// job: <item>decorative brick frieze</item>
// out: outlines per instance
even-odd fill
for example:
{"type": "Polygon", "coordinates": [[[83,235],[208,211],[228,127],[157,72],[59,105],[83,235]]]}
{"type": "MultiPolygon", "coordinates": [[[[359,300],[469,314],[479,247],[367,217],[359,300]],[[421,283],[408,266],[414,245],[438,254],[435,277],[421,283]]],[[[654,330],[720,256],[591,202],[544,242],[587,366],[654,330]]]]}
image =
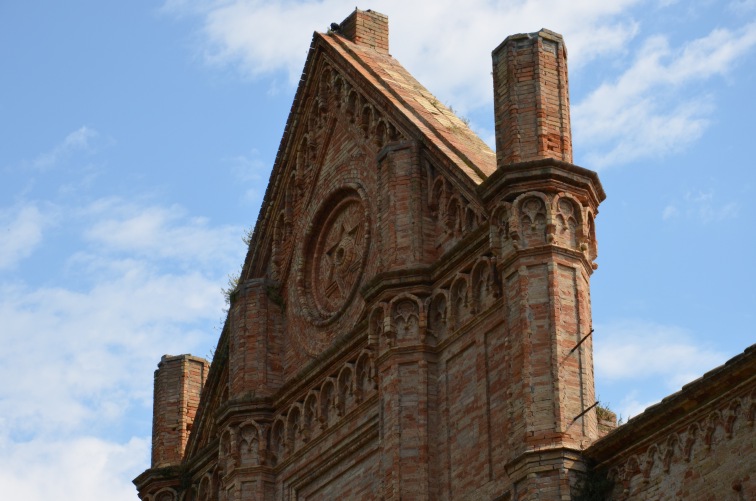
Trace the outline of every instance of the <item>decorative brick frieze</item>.
{"type": "Polygon", "coordinates": [[[337,122],[351,131],[350,139],[359,142],[372,149],[380,149],[390,142],[402,141],[404,136],[397,128],[363,92],[325,57],[313,83],[314,90],[303,105],[304,112],[298,133],[289,138],[290,160],[283,171],[273,181],[285,183],[277,200],[266,211],[266,218],[276,222],[268,228],[269,235],[264,238],[270,241],[270,268],[256,272],[248,270],[249,277],[264,271],[280,282],[285,282],[287,273],[292,269],[291,262],[294,249],[295,236],[302,233],[302,221],[293,217],[302,212],[312,199],[317,183],[313,182],[318,178],[337,122]]]}
{"type": "Polygon", "coordinates": [[[429,196],[428,205],[436,225],[435,238],[435,245],[439,250],[439,256],[452,248],[480,225],[486,218],[485,210],[476,202],[471,201],[469,195],[464,194],[443,174],[429,162],[426,162],[426,173],[429,184],[429,196]]]}

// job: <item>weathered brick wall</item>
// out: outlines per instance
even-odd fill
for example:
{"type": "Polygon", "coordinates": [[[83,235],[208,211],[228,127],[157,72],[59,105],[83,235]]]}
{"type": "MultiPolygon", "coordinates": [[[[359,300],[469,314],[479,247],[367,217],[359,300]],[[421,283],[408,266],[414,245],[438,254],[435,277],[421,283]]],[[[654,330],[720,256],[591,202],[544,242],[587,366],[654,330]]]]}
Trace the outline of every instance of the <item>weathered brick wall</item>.
{"type": "Polygon", "coordinates": [[[756,347],[751,347],[742,354],[685,387],[680,391],[631,420],[592,446],[586,453],[598,463],[596,468],[615,483],[610,496],[612,500],[737,500],[756,499],[756,476],[754,472],[754,458],[756,454],[756,428],[753,423],[756,410],[756,347]]]}
{"type": "Polygon", "coordinates": [[[492,153],[388,55],[388,19],[374,12],[356,10],[331,37],[316,35],[292,110],[239,289],[235,293],[210,374],[205,361],[190,356],[164,357],[156,372],[152,467],[135,480],[144,501],[396,499],[509,499],[514,500],[569,499],[588,457],[615,482],[612,499],[756,499],[756,480],[753,474],[756,352],[753,348],[600,440],[594,393],[589,282],[596,256],[594,217],[605,195],[595,173],[572,165],[565,47],[559,35],[546,31],[510,37],[493,52],[498,169],[494,171],[492,153]]]}

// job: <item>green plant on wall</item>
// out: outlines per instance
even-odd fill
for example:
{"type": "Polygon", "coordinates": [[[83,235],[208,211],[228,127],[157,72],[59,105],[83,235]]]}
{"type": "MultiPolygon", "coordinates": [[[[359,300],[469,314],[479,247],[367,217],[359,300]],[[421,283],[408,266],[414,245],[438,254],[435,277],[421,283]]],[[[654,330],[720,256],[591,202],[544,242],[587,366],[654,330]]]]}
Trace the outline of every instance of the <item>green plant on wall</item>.
{"type": "Polygon", "coordinates": [[[608,478],[605,473],[597,471],[593,469],[589,469],[586,473],[582,474],[572,489],[571,496],[571,501],[605,501],[610,499],[610,494],[614,485],[613,481],[608,478]]]}
{"type": "Polygon", "coordinates": [[[228,286],[222,289],[227,306],[230,305],[232,296],[237,289],[239,284],[240,278],[240,273],[236,273],[238,274],[228,275],[228,286]]]}

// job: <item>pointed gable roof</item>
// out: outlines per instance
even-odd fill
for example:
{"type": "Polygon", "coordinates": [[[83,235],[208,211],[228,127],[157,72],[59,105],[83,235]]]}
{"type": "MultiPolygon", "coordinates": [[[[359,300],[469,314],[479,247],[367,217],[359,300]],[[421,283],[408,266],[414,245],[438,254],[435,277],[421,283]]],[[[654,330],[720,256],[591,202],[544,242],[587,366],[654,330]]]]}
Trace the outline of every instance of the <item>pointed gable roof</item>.
{"type": "Polygon", "coordinates": [[[416,132],[425,138],[429,147],[436,147],[457,167],[471,179],[475,184],[479,184],[494,172],[496,168],[495,154],[466,124],[449,109],[441,103],[396,60],[391,56],[353,42],[338,34],[326,35],[315,33],[316,38],[327,44],[340,54],[349,65],[358,71],[374,88],[382,93],[416,128],[416,132]]]}
{"type": "MultiPolygon", "coordinates": [[[[286,181],[290,160],[295,157],[300,135],[310,112],[308,104],[318,91],[318,74],[324,59],[335,69],[359,84],[360,89],[382,104],[386,113],[401,131],[398,136],[419,141],[438,158],[445,159],[443,163],[453,178],[473,189],[496,171],[496,154],[458,117],[447,107],[442,104],[388,53],[387,42],[385,47],[371,47],[370,42],[353,41],[339,33],[324,34],[315,32],[302,75],[290,112],[251,240],[241,277],[251,278],[255,275],[254,267],[259,272],[270,257],[266,252],[277,204],[286,181]]],[[[190,458],[202,455],[208,446],[212,447],[219,431],[214,428],[214,414],[218,411],[222,390],[228,379],[229,324],[226,320],[202,395],[194,426],[188,442],[185,457],[190,458]]]]}
{"type": "Polygon", "coordinates": [[[419,141],[438,157],[444,158],[452,176],[473,190],[496,171],[496,153],[472,131],[467,124],[441,103],[396,60],[388,52],[387,18],[381,14],[357,9],[341,25],[354,24],[354,18],[366,14],[382,17],[386,23],[386,39],[376,44],[374,32],[370,41],[366,39],[350,25],[348,37],[338,32],[321,33],[314,32],[304,69],[290,112],[251,240],[251,244],[242,273],[242,278],[251,278],[256,273],[250,270],[267,258],[261,239],[265,238],[267,223],[272,221],[280,185],[285,183],[286,164],[294,154],[297,144],[297,131],[308,114],[307,101],[317,90],[317,71],[324,56],[332,62],[335,67],[359,82],[361,87],[379,96],[388,114],[397,119],[408,137],[419,141]]]}

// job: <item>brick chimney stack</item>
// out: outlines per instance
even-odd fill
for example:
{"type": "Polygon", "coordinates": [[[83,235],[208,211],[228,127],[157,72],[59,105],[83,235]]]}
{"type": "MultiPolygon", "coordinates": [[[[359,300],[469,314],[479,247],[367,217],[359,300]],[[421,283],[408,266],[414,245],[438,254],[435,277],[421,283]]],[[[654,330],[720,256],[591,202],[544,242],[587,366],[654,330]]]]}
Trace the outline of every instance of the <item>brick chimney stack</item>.
{"type": "Polygon", "coordinates": [[[566,53],[565,45],[561,35],[542,28],[538,33],[512,35],[506,38],[493,52],[494,106],[497,160],[499,168],[509,164],[547,158],[572,162],[572,150],[566,53]]]}
{"type": "Polygon", "coordinates": [[[199,403],[201,392],[207,377],[209,363],[204,359],[188,355],[169,356],[164,354],[155,372],[154,381],[153,428],[152,447],[152,468],[158,468],[180,464],[182,459],[199,403]]]}
{"type": "Polygon", "coordinates": [[[341,22],[339,33],[346,38],[359,45],[367,46],[381,53],[385,54],[389,54],[389,45],[388,16],[371,10],[362,11],[356,8],[345,20],[341,22]]]}

